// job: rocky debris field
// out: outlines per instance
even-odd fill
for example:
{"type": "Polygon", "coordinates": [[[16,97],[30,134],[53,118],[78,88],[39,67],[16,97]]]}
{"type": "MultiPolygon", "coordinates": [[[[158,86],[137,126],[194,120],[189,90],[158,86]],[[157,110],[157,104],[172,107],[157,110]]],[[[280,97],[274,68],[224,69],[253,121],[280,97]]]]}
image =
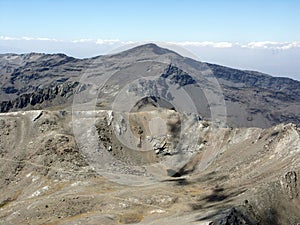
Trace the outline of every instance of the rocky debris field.
{"type": "Polygon", "coordinates": [[[239,128],[217,127],[211,122],[204,121],[194,115],[182,115],[173,110],[160,110],[117,114],[107,110],[89,112],[49,111],[44,110],[4,113],[0,114],[0,224],[162,224],[212,224],[223,225],[228,224],[295,225],[300,223],[300,161],[300,130],[294,124],[280,124],[266,129],[258,128],[239,128]],[[192,134],[197,134],[197,143],[190,143],[192,134]],[[127,142],[122,141],[124,137],[127,142]]]}

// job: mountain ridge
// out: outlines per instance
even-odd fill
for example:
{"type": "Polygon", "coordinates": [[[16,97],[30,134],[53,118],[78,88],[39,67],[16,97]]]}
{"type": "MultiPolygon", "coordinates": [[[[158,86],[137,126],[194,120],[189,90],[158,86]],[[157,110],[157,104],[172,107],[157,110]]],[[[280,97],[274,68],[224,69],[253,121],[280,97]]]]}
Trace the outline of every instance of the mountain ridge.
{"type": "MultiPolygon", "coordinates": [[[[182,56],[178,53],[177,52],[164,47],[160,47],[160,46],[154,43],[147,43],[145,44],[139,45],[129,49],[115,53],[109,54],[104,54],[91,57],[80,58],[74,57],[64,53],[58,53],[60,52],[54,53],[30,52],[28,53],[14,53],[10,52],[6,53],[0,53],[0,58],[3,57],[11,55],[12,56],[25,56],[32,55],[57,56],[61,56],[74,59],[81,60],[93,59],[95,58],[108,56],[112,56],[121,54],[123,52],[133,52],[137,50],[141,49],[144,51],[147,49],[157,50],[163,52],[160,54],[173,53],[184,58],[192,59],[188,57],[182,56]]],[[[286,76],[274,76],[268,73],[261,72],[258,70],[245,69],[241,69],[224,65],[219,64],[217,63],[213,63],[205,61],[199,61],[213,66],[217,66],[225,68],[237,70],[242,71],[246,73],[255,73],[258,75],[262,75],[277,78],[289,79],[295,81],[300,82],[300,81],[290,77],[286,76]]],[[[193,60],[197,61],[199,60],[191,59],[193,60]]]]}
{"type": "MultiPolygon", "coordinates": [[[[25,94],[30,98],[34,98],[35,93],[42,89],[60,88],[64,82],[75,83],[88,74],[90,80],[88,86],[99,80],[99,74],[114,74],[114,82],[110,78],[106,92],[121,87],[137,79],[143,79],[144,75],[154,77],[162,74],[171,65],[177,68],[173,78],[179,79],[178,84],[184,84],[184,79],[196,78],[198,84],[202,85],[201,89],[205,89],[209,83],[209,79],[214,79],[220,86],[219,91],[225,100],[228,115],[229,125],[236,126],[254,126],[267,127],[283,122],[292,122],[299,125],[300,97],[300,81],[289,78],[274,77],[255,71],[245,71],[222,66],[215,64],[201,62],[182,56],[175,52],[150,43],[111,55],[103,55],[91,58],[78,59],[62,54],[42,54],[38,53],[22,54],[0,54],[0,86],[1,84],[0,95],[1,112],[20,109],[15,102],[25,94]],[[241,112],[237,111],[239,107],[241,112]]],[[[195,102],[196,106],[205,105],[209,109],[200,109],[199,113],[209,119],[210,107],[205,99],[198,101],[199,95],[203,95],[202,90],[196,90],[192,83],[185,90],[195,102]]],[[[28,103],[20,108],[27,109],[42,109],[43,105],[33,104],[29,100],[23,100],[28,103]]],[[[64,102],[64,98],[57,101],[53,97],[50,103],[42,104],[55,107],[64,102]]],[[[70,98],[76,93],[70,90],[64,103],[71,104],[70,98]]],[[[106,102],[113,102],[112,97],[107,95],[106,102]]],[[[115,90],[111,95],[117,95],[115,90]]],[[[161,87],[166,91],[168,87],[161,87]]],[[[154,85],[159,88],[159,83],[154,85]]],[[[37,97],[41,99],[48,97],[37,97]]]]}

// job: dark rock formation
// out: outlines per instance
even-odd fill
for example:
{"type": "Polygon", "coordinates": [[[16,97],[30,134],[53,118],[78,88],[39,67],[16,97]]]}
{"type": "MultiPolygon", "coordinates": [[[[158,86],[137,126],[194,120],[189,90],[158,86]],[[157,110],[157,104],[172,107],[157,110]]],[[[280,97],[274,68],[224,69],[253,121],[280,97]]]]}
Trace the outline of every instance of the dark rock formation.
{"type": "Polygon", "coordinates": [[[65,100],[62,101],[65,102],[74,94],[75,90],[79,83],[77,82],[67,82],[60,85],[58,85],[52,88],[42,89],[38,89],[36,92],[23,94],[13,100],[6,101],[2,101],[0,104],[0,112],[7,112],[12,110],[23,109],[27,107],[30,108],[34,106],[52,101],[61,97],[65,100]]]}

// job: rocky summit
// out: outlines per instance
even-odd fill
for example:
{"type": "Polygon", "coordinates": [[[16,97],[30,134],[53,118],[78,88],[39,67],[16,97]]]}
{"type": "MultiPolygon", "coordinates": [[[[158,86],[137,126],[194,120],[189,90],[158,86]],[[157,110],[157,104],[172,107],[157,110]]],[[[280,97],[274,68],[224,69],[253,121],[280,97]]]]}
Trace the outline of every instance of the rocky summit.
{"type": "Polygon", "coordinates": [[[248,225],[296,225],[300,223],[300,96],[300,82],[286,78],[280,78],[252,71],[243,71],[193,60],[153,44],[147,44],[116,54],[84,59],[77,59],[61,54],[4,54],[0,56],[0,191],[0,224],[147,224],[248,225]]]}

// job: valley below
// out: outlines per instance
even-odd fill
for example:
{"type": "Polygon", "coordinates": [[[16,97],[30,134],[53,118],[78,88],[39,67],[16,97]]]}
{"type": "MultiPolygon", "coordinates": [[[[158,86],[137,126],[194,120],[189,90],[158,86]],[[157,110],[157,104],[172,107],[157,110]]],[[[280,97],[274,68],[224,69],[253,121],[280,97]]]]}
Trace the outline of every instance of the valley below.
{"type": "Polygon", "coordinates": [[[166,146],[176,145],[176,129],[157,130],[153,126],[151,134],[146,125],[137,121],[145,121],[145,116],[149,119],[160,118],[167,122],[172,116],[173,122],[176,113],[172,110],[150,111],[130,114],[124,117],[128,126],[120,129],[130,129],[134,135],[137,127],[143,130],[143,134],[154,141],[141,140],[142,144],[149,144],[146,157],[142,150],[133,154],[116,138],[118,134],[113,131],[120,128],[112,121],[120,119],[109,111],[86,112],[76,112],[81,115],[75,120],[68,111],[51,111],[39,110],[35,111],[4,113],[0,115],[1,135],[0,133],[1,172],[0,218],[2,224],[296,224],[300,221],[299,176],[300,130],[293,124],[281,124],[267,129],[257,128],[214,128],[212,123],[199,120],[196,127],[199,139],[194,152],[182,151],[178,154],[172,153],[166,146]],[[81,124],[88,124],[91,117],[96,119],[94,125],[85,130],[82,126],[81,132],[73,132],[76,121],[80,120],[81,124]],[[97,145],[92,152],[84,150],[87,142],[93,138],[97,138],[97,145]],[[86,141],[81,143],[81,136],[86,141]],[[159,140],[158,135],[165,137],[159,140]]]}

